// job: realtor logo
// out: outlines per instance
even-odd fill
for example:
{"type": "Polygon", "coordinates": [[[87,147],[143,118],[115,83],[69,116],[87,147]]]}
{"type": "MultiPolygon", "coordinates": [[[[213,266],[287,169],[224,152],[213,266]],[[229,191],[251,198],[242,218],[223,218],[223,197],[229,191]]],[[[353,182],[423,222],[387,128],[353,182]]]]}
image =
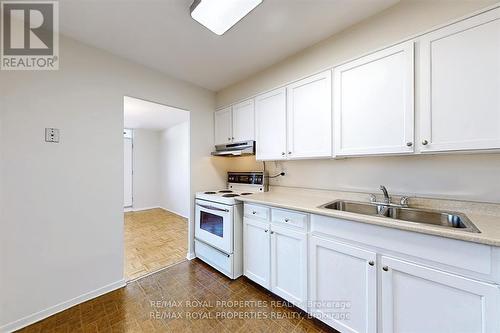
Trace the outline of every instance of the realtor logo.
{"type": "Polygon", "coordinates": [[[0,70],[57,70],[59,61],[58,53],[59,49],[58,30],[58,1],[0,1],[1,5],[1,34],[0,57],[0,70]]]}

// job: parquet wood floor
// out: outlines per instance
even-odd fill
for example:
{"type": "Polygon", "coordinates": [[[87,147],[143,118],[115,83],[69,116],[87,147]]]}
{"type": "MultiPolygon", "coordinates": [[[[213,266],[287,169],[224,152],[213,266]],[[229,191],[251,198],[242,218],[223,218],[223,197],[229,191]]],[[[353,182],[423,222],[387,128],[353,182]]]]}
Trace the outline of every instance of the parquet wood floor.
{"type": "Polygon", "coordinates": [[[157,208],[149,210],[125,213],[125,227],[124,231],[125,251],[125,276],[127,280],[132,280],[187,259],[187,244],[188,224],[187,219],[165,210],[157,208]]]}
{"type": "Polygon", "coordinates": [[[130,283],[125,287],[78,305],[21,330],[21,332],[68,333],[107,332],[141,332],[218,333],[241,332],[247,333],[266,332],[289,333],[312,332],[336,332],[318,321],[310,318],[302,311],[285,305],[281,299],[243,277],[233,281],[197,259],[191,261],[185,261],[161,271],[130,283]]]}

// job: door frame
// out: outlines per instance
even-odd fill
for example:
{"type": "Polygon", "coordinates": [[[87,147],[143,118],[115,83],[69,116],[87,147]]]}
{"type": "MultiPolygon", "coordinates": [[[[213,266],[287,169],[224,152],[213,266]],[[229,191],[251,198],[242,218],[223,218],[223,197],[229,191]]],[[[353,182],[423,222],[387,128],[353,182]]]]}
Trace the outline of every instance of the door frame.
{"type": "MultiPolygon", "coordinates": [[[[124,131],[127,130],[131,131],[131,135],[129,139],[125,137],[122,139],[126,140],[130,140],[131,142],[131,162],[130,160],[131,166],[131,205],[127,206],[123,205],[125,211],[133,210],[134,204],[134,130],[129,128],[124,128],[124,131]]],[[[125,136],[125,131],[124,134],[125,136]]]]}
{"type": "MultiPolygon", "coordinates": [[[[189,150],[188,157],[188,178],[189,208],[188,225],[187,248],[186,259],[191,260],[195,258],[194,245],[194,237],[195,227],[194,222],[195,218],[194,201],[194,197],[195,191],[193,190],[192,181],[193,176],[192,169],[192,160],[191,156],[192,152],[192,146],[191,137],[192,133],[191,122],[192,118],[191,111],[185,108],[162,102],[139,97],[129,94],[122,94],[122,120],[121,127],[125,130],[123,113],[125,105],[124,104],[125,97],[132,98],[165,106],[173,108],[187,112],[188,132],[188,136],[187,138],[189,150]]],[[[124,234],[125,223],[123,217],[122,224],[122,235],[124,234]]],[[[125,280],[123,263],[122,261],[122,273],[125,280]]],[[[149,274],[147,274],[139,278],[143,278],[149,276],[149,274]]],[[[122,245],[124,246],[124,239],[122,236],[122,245]]],[[[124,157],[124,152],[122,149],[122,158],[124,157]]],[[[123,191],[122,193],[122,199],[124,196],[123,191]]],[[[122,165],[124,165],[124,161],[122,160],[122,165]]],[[[122,138],[123,140],[123,133],[122,138]]]]}

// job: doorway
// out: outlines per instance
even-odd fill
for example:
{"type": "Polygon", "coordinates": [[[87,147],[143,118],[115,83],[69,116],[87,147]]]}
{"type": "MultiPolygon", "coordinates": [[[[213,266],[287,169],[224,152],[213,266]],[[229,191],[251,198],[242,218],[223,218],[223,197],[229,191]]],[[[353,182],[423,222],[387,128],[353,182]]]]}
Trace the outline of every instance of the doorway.
{"type": "Polygon", "coordinates": [[[129,281],[140,278],[185,260],[188,246],[188,224],[190,211],[189,120],[189,111],[135,98],[124,96],[124,103],[124,197],[124,276],[129,281]]]}

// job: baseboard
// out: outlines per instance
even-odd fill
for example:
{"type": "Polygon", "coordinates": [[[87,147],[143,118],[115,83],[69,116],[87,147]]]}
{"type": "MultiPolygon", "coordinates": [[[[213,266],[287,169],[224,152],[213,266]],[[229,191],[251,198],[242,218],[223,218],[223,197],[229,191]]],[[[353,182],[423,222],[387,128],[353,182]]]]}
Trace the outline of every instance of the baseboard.
{"type": "Polygon", "coordinates": [[[5,325],[0,327],[0,332],[13,332],[27,326],[37,322],[74,306],[97,297],[123,287],[127,284],[124,279],[123,279],[82,295],[48,308],[5,325]]]}
{"type": "Polygon", "coordinates": [[[165,208],[166,207],[157,206],[153,206],[155,207],[146,207],[140,208],[130,207],[124,208],[124,212],[136,212],[154,209],[162,209],[175,214],[186,219],[190,219],[188,217],[173,210],[165,208]]]}
{"type": "Polygon", "coordinates": [[[173,213],[186,219],[190,219],[188,217],[175,211],[174,210],[163,207],[158,207],[160,208],[173,213]]]}
{"type": "Polygon", "coordinates": [[[124,211],[132,212],[136,212],[155,209],[161,208],[162,210],[163,208],[159,206],[153,206],[151,207],[143,207],[139,208],[131,207],[124,209],[124,211]]]}

